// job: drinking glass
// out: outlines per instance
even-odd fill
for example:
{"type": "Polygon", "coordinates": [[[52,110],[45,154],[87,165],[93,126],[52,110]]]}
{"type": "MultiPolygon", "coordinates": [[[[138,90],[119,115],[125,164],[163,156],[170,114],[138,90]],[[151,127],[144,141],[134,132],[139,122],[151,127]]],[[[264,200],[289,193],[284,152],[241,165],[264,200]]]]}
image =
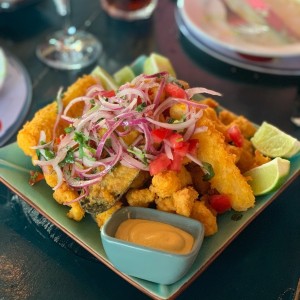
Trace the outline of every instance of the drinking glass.
{"type": "Polygon", "coordinates": [[[101,43],[91,34],[85,31],[76,29],[76,27],[71,24],[71,13],[70,0],[54,0],[57,11],[60,16],[64,18],[64,28],[54,33],[39,45],[36,50],[36,53],[39,59],[49,66],[57,69],[68,70],[73,70],[83,68],[88,66],[95,62],[99,55],[102,49],[101,43]]]}

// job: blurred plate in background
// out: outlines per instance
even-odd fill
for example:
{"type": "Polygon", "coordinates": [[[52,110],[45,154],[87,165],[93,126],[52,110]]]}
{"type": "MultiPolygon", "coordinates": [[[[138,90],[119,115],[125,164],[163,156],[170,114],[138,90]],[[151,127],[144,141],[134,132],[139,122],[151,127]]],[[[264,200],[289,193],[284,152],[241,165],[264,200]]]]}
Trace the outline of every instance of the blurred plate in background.
{"type": "Polygon", "coordinates": [[[24,119],[29,109],[31,103],[32,89],[30,77],[23,65],[11,54],[7,52],[4,52],[6,59],[6,73],[0,93],[0,147],[4,145],[13,135],[18,130],[24,119]]]}
{"type": "Polygon", "coordinates": [[[229,49],[223,47],[218,44],[211,41],[207,39],[195,35],[188,25],[184,20],[182,16],[182,10],[178,9],[175,14],[177,23],[179,28],[181,32],[187,39],[199,49],[204,52],[208,54],[214,58],[231,65],[252,71],[275,75],[296,76],[300,76],[300,57],[281,57],[274,58],[260,57],[238,53],[229,49]]]}
{"type": "Polygon", "coordinates": [[[300,2],[289,0],[284,1],[284,6],[280,7],[276,4],[277,0],[204,0],[178,0],[178,11],[183,21],[191,33],[197,38],[207,43],[216,47],[242,54],[250,55],[258,57],[269,57],[267,58],[300,56],[300,2]],[[274,2],[274,10],[269,3],[274,2]],[[293,18],[294,24],[290,23],[293,18]]]}

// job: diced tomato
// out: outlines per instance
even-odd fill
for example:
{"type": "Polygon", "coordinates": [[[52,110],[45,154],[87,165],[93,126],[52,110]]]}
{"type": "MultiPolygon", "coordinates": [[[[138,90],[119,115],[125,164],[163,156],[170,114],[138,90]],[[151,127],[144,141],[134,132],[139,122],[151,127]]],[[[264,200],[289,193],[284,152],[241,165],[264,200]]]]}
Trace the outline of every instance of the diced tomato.
{"type": "Polygon", "coordinates": [[[164,128],[159,128],[151,131],[151,133],[154,143],[159,143],[161,142],[170,135],[172,134],[172,130],[164,128]]]}
{"type": "Polygon", "coordinates": [[[180,147],[176,147],[176,149],[174,149],[174,153],[175,153],[181,156],[182,157],[186,156],[186,155],[189,151],[189,143],[187,142],[182,142],[182,145],[180,147]]]}
{"type": "Polygon", "coordinates": [[[218,213],[223,213],[226,211],[231,209],[231,206],[230,197],[226,195],[221,194],[219,195],[210,195],[209,198],[209,203],[214,210],[218,213]]]}
{"type": "Polygon", "coordinates": [[[199,142],[199,140],[195,139],[191,139],[189,140],[188,141],[189,146],[188,149],[188,153],[193,154],[191,155],[196,155],[199,142]]]}
{"type": "Polygon", "coordinates": [[[244,138],[238,126],[236,125],[232,125],[234,126],[229,127],[227,131],[229,137],[234,144],[234,145],[238,147],[242,147],[243,146],[244,138]]]}
{"type": "Polygon", "coordinates": [[[44,177],[43,173],[36,171],[32,171],[31,169],[30,173],[30,177],[29,182],[30,185],[33,185],[38,182],[44,179],[44,177]]]}
{"type": "Polygon", "coordinates": [[[183,158],[185,156],[183,156],[179,153],[177,151],[173,153],[173,160],[171,160],[171,163],[169,167],[169,170],[177,171],[177,172],[181,170],[183,158]]]}
{"type": "Polygon", "coordinates": [[[111,90],[107,91],[102,91],[101,94],[102,97],[111,97],[115,96],[115,91],[114,90],[111,90]]]}
{"type": "Polygon", "coordinates": [[[55,142],[53,142],[57,145],[59,145],[61,141],[65,136],[66,135],[60,135],[60,136],[55,138],[55,142]]]}
{"type": "Polygon", "coordinates": [[[169,136],[168,136],[167,140],[171,143],[171,147],[174,149],[176,149],[182,147],[184,145],[183,136],[180,134],[178,133],[174,133],[169,136]]]}
{"type": "Polygon", "coordinates": [[[173,83],[167,83],[165,87],[165,91],[167,95],[176,98],[187,98],[185,90],[180,87],[177,85],[173,83]]]}
{"type": "Polygon", "coordinates": [[[161,153],[152,161],[150,163],[149,168],[150,174],[151,176],[155,175],[159,173],[167,170],[171,163],[171,161],[167,156],[165,153],[161,153]]]}

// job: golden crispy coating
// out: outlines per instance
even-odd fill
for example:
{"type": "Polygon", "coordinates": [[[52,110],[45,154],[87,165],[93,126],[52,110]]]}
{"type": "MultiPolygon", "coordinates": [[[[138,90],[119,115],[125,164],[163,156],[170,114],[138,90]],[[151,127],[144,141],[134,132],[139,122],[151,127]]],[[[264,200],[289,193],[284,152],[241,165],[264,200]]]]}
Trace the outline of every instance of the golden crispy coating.
{"type": "Polygon", "coordinates": [[[173,197],[167,197],[163,198],[159,197],[155,199],[156,207],[159,210],[169,212],[174,214],[176,209],[174,205],[173,197]]]}
{"type": "Polygon", "coordinates": [[[207,131],[195,134],[193,137],[199,139],[198,157],[201,161],[210,163],[214,169],[215,175],[210,179],[211,187],[217,190],[219,193],[229,195],[231,200],[231,205],[234,210],[240,211],[244,211],[251,207],[253,207],[255,202],[255,198],[250,186],[242,175],[235,163],[234,156],[227,152],[224,137],[216,128],[213,121],[208,116],[206,111],[211,109],[205,109],[203,116],[197,123],[197,126],[207,126],[207,131]]]}
{"type": "Polygon", "coordinates": [[[170,171],[168,171],[162,172],[153,176],[152,181],[152,185],[151,183],[150,189],[153,193],[157,194],[157,196],[162,198],[171,197],[173,193],[186,186],[192,184],[192,179],[190,174],[186,169],[185,167],[182,167],[180,172],[170,171]]]}
{"type": "Polygon", "coordinates": [[[122,207],[122,202],[118,201],[109,209],[103,212],[96,215],[96,221],[99,228],[101,228],[105,223],[111,216],[111,215],[122,207]]]}
{"type": "Polygon", "coordinates": [[[184,216],[188,217],[192,214],[191,213],[194,203],[198,196],[198,192],[192,187],[189,186],[182,189],[174,193],[173,192],[172,198],[173,196],[173,201],[176,213],[184,216]]]}
{"type": "Polygon", "coordinates": [[[263,155],[260,151],[256,150],[254,151],[255,159],[255,163],[253,167],[256,167],[266,163],[270,161],[272,159],[268,157],[263,155]]]}
{"type": "MultiPolygon", "coordinates": [[[[37,159],[36,151],[30,147],[38,145],[41,130],[46,132],[46,141],[50,141],[53,137],[53,128],[56,121],[57,113],[57,101],[51,103],[37,112],[32,120],[24,125],[22,129],[18,132],[17,139],[18,146],[22,149],[25,154],[32,157],[32,159],[37,159]]],[[[89,87],[97,82],[95,78],[91,76],[85,76],[80,78],[72,85],[68,89],[64,95],[63,100],[64,107],[74,98],[84,95],[88,87],[89,87]]],[[[76,199],[79,194],[66,184],[64,184],[56,190],[53,195],[54,199],[59,203],[67,202],[76,199]]],[[[70,204],[71,208],[68,214],[68,217],[80,222],[84,215],[84,211],[78,202],[70,204]]],[[[46,182],[49,186],[54,187],[57,182],[57,177],[55,171],[54,173],[51,167],[44,173],[46,182]]],[[[80,115],[82,110],[82,105],[80,102],[70,110],[69,115],[73,117],[80,115]]],[[[64,133],[64,129],[66,126],[66,122],[60,122],[57,131],[57,135],[64,133]]]]}
{"type": "Polygon", "coordinates": [[[209,236],[215,234],[218,230],[217,221],[216,217],[212,211],[206,206],[204,201],[195,201],[192,210],[190,217],[199,221],[204,225],[205,232],[205,236],[209,236]]]}
{"type": "Polygon", "coordinates": [[[229,127],[235,125],[237,125],[241,131],[244,137],[248,139],[253,136],[256,131],[256,129],[254,125],[247,119],[243,116],[238,116],[235,114],[227,110],[224,110],[219,113],[219,117],[220,121],[229,127]]]}
{"type": "Polygon", "coordinates": [[[150,189],[153,193],[157,194],[157,196],[162,198],[171,197],[173,193],[181,188],[181,184],[180,180],[175,171],[164,171],[153,176],[152,180],[152,184],[150,185],[150,189]]]}
{"type": "Polygon", "coordinates": [[[177,172],[177,175],[181,183],[181,186],[182,188],[189,185],[193,185],[191,184],[193,183],[191,174],[188,172],[185,166],[181,166],[183,167],[181,168],[180,172],[177,172]]]}
{"type": "Polygon", "coordinates": [[[128,191],[126,195],[126,199],[129,205],[132,206],[148,207],[151,203],[153,203],[155,199],[155,195],[151,190],[147,189],[132,189],[128,191]]]}
{"type": "Polygon", "coordinates": [[[214,109],[218,107],[219,105],[219,103],[215,100],[211,98],[206,98],[200,102],[204,104],[205,104],[214,109]]]}
{"type": "MultiPolygon", "coordinates": [[[[75,199],[79,196],[78,193],[64,182],[63,182],[61,186],[57,189],[55,190],[53,194],[53,198],[60,204],[71,201],[75,199]]],[[[67,215],[69,216],[67,217],[74,219],[74,220],[79,221],[84,217],[85,213],[79,202],[69,203],[69,205],[71,208],[67,215]]],[[[53,171],[52,167],[46,167],[48,168],[44,168],[44,174],[45,180],[48,185],[53,188],[57,183],[57,176],[55,171],[53,171]]]]}
{"type": "MultiPolygon", "coordinates": [[[[57,114],[57,103],[56,101],[49,104],[43,108],[36,112],[33,119],[25,124],[22,129],[18,132],[17,139],[18,146],[22,149],[25,154],[32,157],[33,159],[37,159],[36,153],[34,149],[31,149],[32,146],[36,146],[38,143],[41,131],[45,131],[46,135],[46,141],[52,140],[53,136],[53,128],[56,120],[57,114]]],[[[70,86],[64,95],[63,100],[64,107],[73,99],[80,96],[85,95],[87,88],[96,83],[96,79],[93,77],[88,75],[78,79],[74,84],[70,86]]],[[[70,110],[69,115],[73,117],[80,115],[82,108],[82,104],[78,103],[70,110]]],[[[68,123],[61,121],[57,129],[57,135],[64,134],[64,129],[68,123]]]]}

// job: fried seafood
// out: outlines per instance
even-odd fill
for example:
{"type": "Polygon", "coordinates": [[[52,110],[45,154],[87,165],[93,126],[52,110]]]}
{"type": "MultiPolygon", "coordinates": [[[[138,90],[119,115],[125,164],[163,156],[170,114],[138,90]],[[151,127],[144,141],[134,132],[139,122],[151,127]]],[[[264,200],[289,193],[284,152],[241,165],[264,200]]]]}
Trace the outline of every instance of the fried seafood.
{"type": "Polygon", "coordinates": [[[233,155],[227,151],[226,147],[225,138],[220,131],[217,130],[215,124],[209,116],[215,114],[211,108],[207,108],[204,112],[203,116],[197,121],[197,126],[206,126],[207,130],[200,133],[194,134],[194,138],[198,139],[200,145],[197,151],[197,155],[200,160],[211,164],[215,174],[210,180],[211,187],[217,190],[220,194],[224,194],[230,196],[232,208],[238,211],[244,211],[254,206],[255,200],[252,189],[236,165],[235,160],[233,155]]]}
{"type": "Polygon", "coordinates": [[[68,216],[77,221],[81,220],[86,212],[93,215],[100,229],[111,214],[124,205],[150,207],[196,219],[204,224],[206,237],[218,231],[217,217],[220,212],[209,201],[211,195],[223,195],[231,200],[229,209],[244,211],[254,206],[255,200],[252,190],[242,173],[255,166],[263,163],[268,159],[256,151],[249,140],[255,131],[255,127],[245,118],[224,110],[220,110],[217,102],[210,98],[200,101],[192,99],[195,94],[208,93],[216,96],[218,93],[201,88],[190,88],[187,83],[171,78],[166,72],[155,76],[140,75],[131,82],[122,86],[116,91],[106,91],[93,76],[85,76],[76,81],[64,94],[62,100],[62,111],[59,102],[54,102],[37,112],[32,120],[26,123],[18,134],[17,141],[20,148],[31,157],[34,163],[42,168],[46,182],[54,191],[53,196],[57,203],[71,206],[68,216]]]}

